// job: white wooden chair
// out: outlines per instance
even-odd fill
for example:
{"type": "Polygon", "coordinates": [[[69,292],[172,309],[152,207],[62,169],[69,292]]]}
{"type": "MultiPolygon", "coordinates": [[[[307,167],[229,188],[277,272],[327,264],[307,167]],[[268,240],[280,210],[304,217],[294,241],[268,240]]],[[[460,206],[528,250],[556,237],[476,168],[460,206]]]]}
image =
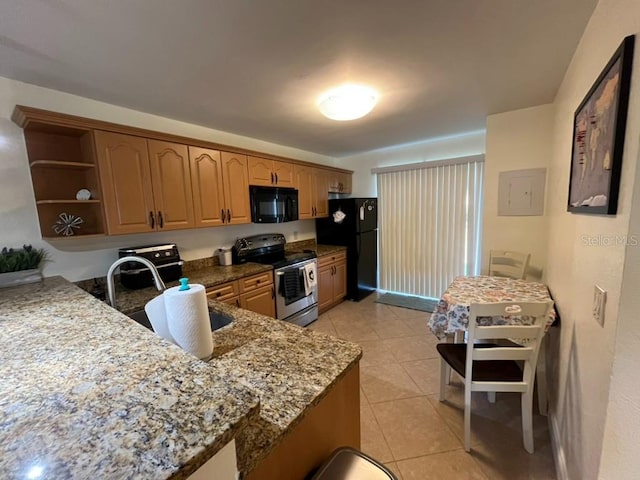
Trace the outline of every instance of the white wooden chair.
{"type": "Polygon", "coordinates": [[[530,254],[512,251],[496,250],[490,250],[489,267],[489,276],[498,276],[516,279],[524,279],[526,275],[526,271],[528,267],[530,259],[530,254]]]}
{"type": "Polygon", "coordinates": [[[520,392],[521,396],[523,441],[525,449],[530,453],[534,453],[532,415],[533,390],[539,349],[544,333],[545,323],[554,302],[523,303],[509,302],[508,303],[472,304],[470,310],[468,337],[467,343],[441,343],[436,346],[441,358],[440,401],[444,401],[444,395],[449,365],[464,379],[465,397],[464,417],[465,451],[470,452],[471,392],[520,392]],[[477,317],[497,317],[510,315],[534,317],[530,326],[520,324],[481,326],[477,325],[477,317]],[[518,345],[508,342],[509,346],[502,346],[486,343],[474,345],[475,341],[484,339],[528,340],[525,346],[518,345]],[[517,362],[524,361],[524,370],[517,362]]]}

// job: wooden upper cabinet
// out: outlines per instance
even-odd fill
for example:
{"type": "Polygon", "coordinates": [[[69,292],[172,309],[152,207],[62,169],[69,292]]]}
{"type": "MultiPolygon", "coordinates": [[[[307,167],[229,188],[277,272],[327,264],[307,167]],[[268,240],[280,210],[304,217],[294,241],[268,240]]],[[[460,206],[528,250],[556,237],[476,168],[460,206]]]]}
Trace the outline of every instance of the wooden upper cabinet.
{"type": "Polygon", "coordinates": [[[95,131],[96,150],[107,226],[107,231],[109,235],[147,232],[154,231],[156,227],[154,202],[147,142],[144,138],[101,131],[95,131]]]}
{"type": "Polygon", "coordinates": [[[159,230],[171,230],[191,228],[195,227],[188,147],[185,145],[154,140],[148,140],[148,146],[150,159],[154,201],[156,210],[156,222],[159,230]]]}
{"type": "Polygon", "coordinates": [[[249,185],[266,186],[276,186],[281,187],[294,188],[294,164],[257,157],[248,156],[249,185]]]}
{"type": "Polygon", "coordinates": [[[294,169],[294,164],[285,162],[277,161],[273,161],[273,170],[275,175],[276,181],[276,185],[280,187],[295,188],[294,169]]]}
{"type": "Polygon", "coordinates": [[[328,186],[329,178],[326,170],[300,165],[295,165],[295,186],[298,190],[298,197],[299,219],[304,219],[324,217],[328,216],[328,186]]]}
{"type": "Polygon", "coordinates": [[[268,186],[274,186],[275,178],[273,172],[273,162],[274,161],[262,158],[249,156],[248,159],[249,185],[268,186]]]}
{"type": "Polygon", "coordinates": [[[335,171],[331,171],[329,174],[329,192],[336,193],[351,193],[352,187],[352,174],[343,172],[335,171]]]}
{"type": "Polygon", "coordinates": [[[220,151],[189,146],[189,154],[193,195],[195,227],[210,227],[222,225],[226,210],[224,196],[221,156],[220,151]]]}
{"type": "Polygon", "coordinates": [[[327,217],[329,214],[328,200],[329,180],[328,171],[321,169],[315,169],[315,204],[316,206],[315,217],[327,217]]]}
{"type": "Polygon", "coordinates": [[[308,166],[296,165],[294,170],[295,172],[295,186],[298,190],[298,204],[299,218],[300,220],[313,218],[315,213],[315,205],[314,196],[315,184],[314,169],[308,166]]]}
{"type": "Polygon", "coordinates": [[[251,217],[249,193],[249,180],[247,163],[247,156],[228,152],[221,152],[222,170],[222,174],[224,186],[224,190],[226,221],[227,224],[240,224],[251,223],[251,217]]]}

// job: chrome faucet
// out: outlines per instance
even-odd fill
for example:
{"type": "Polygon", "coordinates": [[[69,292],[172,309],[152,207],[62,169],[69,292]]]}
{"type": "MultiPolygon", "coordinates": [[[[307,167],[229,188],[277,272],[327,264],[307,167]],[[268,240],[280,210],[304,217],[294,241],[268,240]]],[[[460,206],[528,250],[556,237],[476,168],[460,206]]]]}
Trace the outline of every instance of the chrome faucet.
{"type": "Polygon", "coordinates": [[[107,274],[107,289],[109,302],[112,307],[116,309],[114,279],[114,272],[120,265],[126,262],[137,262],[142,264],[149,268],[153,276],[156,287],[160,292],[164,291],[166,287],[160,276],[158,271],[154,264],[145,258],[138,256],[126,256],[120,258],[113,263],[110,267],[107,274]]]}

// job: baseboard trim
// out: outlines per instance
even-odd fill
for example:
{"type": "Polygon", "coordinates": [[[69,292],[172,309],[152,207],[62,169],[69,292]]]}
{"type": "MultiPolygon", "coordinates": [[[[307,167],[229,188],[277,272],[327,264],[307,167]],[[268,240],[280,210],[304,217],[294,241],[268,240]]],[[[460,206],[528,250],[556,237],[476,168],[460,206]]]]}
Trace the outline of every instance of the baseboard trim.
{"type": "Polygon", "coordinates": [[[551,441],[557,478],[559,480],[570,480],[568,473],[565,454],[562,446],[559,427],[556,415],[549,412],[548,417],[547,416],[551,435],[551,441]]]}

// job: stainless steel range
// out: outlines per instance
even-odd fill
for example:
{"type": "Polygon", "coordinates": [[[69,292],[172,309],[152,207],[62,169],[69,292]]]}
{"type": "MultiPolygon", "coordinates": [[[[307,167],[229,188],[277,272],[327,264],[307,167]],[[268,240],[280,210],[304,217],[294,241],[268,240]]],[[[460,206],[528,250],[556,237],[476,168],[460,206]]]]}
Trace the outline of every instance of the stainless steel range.
{"type": "Polygon", "coordinates": [[[317,254],[312,250],[296,253],[285,253],[286,240],[283,234],[273,233],[240,238],[236,242],[232,250],[233,263],[254,262],[273,265],[274,269],[274,283],[276,291],[276,318],[302,326],[306,326],[318,318],[317,267],[317,254]]]}

